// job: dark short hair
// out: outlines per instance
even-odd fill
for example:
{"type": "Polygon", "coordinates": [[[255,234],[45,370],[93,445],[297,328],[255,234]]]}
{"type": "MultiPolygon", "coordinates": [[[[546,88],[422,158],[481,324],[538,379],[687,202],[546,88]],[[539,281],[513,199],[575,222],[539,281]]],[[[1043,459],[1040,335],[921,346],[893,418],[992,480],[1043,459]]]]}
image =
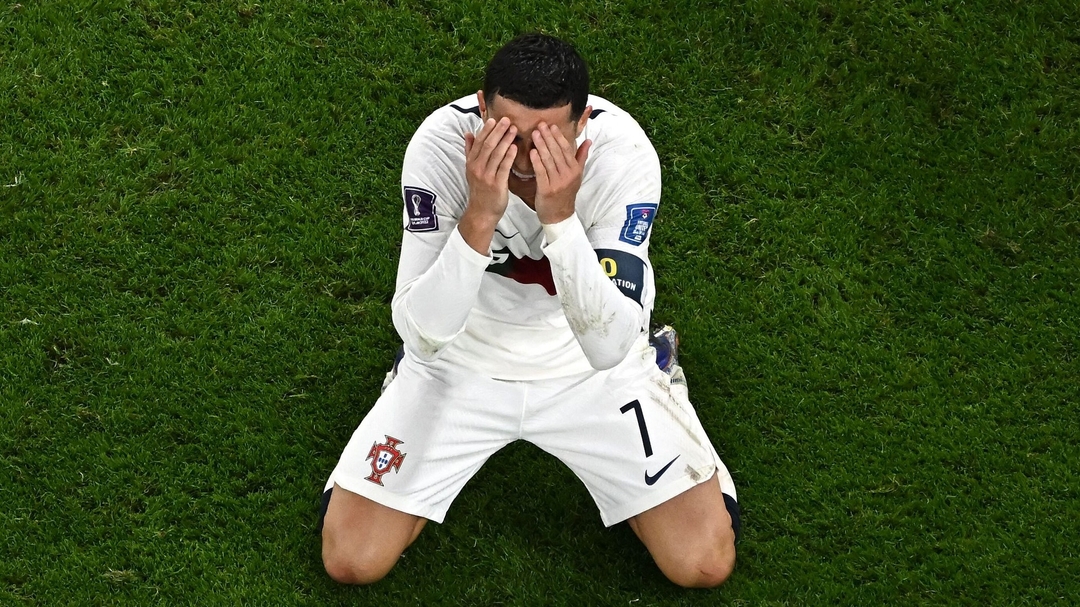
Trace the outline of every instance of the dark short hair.
{"type": "Polygon", "coordinates": [[[586,107],[589,88],[588,70],[584,60],[570,44],[554,37],[538,33],[519,35],[498,50],[486,68],[483,90],[486,103],[491,104],[496,94],[535,109],[544,109],[571,104],[571,119],[578,120],[586,107]]]}

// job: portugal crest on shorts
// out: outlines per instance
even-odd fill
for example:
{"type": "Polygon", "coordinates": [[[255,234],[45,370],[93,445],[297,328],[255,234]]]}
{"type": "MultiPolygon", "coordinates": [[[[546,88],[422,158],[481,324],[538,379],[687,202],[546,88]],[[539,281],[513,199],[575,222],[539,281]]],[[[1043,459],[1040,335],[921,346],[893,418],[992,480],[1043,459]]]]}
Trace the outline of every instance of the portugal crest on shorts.
{"type": "Polygon", "coordinates": [[[406,454],[399,451],[396,446],[404,441],[386,435],[386,443],[382,444],[375,443],[369,452],[366,460],[372,460],[371,466],[372,470],[371,474],[365,479],[382,486],[381,477],[393,470],[399,470],[406,454]]]}

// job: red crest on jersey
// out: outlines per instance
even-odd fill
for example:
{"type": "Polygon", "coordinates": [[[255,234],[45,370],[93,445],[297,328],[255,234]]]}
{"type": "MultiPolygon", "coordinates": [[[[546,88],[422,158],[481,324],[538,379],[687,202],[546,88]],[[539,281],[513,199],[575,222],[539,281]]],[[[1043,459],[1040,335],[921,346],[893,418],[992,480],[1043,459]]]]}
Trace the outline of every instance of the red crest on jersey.
{"type": "Polygon", "coordinates": [[[371,474],[364,479],[382,486],[381,477],[393,470],[399,470],[406,454],[400,452],[396,447],[404,441],[386,435],[386,444],[374,444],[365,460],[372,460],[371,466],[372,470],[371,474]]]}

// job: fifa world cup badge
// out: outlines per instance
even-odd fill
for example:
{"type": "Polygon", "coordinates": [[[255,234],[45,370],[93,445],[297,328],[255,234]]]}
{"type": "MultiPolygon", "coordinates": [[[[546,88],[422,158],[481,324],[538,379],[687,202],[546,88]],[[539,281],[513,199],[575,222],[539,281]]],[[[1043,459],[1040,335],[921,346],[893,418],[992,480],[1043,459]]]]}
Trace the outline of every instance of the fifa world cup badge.
{"type": "Polygon", "coordinates": [[[372,473],[365,479],[383,487],[382,476],[393,470],[399,470],[406,454],[399,451],[396,447],[404,441],[386,435],[386,444],[374,444],[365,460],[371,460],[372,473]]]}

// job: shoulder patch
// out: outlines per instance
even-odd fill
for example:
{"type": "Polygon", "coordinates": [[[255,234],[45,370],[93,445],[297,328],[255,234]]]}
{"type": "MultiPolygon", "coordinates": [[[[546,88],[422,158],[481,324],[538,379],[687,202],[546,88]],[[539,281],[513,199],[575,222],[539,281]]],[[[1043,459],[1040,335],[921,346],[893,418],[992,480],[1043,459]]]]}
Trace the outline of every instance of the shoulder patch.
{"type": "Polygon", "coordinates": [[[635,246],[641,245],[647,238],[656,212],[658,207],[658,203],[635,203],[626,206],[626,218],[620,235],[619,240],[635,246]]]}
{"type": "Polygon", "coordinates": [[[642,305],[645,282],[646,265],[642,259],[633,254],[623,251],[612,249],[596,249],[595,252],[604,272],[620,290],[627,297],[642,305]]]}
{"type": "Polygon", "coordinates": [[[435,203],[437,197],[435,193],[419,187],[408,186],[404,188],[404,202],[409,220],[406,229],[413,232],[420,232],[437,231],[438,225],[435,203]]]}

